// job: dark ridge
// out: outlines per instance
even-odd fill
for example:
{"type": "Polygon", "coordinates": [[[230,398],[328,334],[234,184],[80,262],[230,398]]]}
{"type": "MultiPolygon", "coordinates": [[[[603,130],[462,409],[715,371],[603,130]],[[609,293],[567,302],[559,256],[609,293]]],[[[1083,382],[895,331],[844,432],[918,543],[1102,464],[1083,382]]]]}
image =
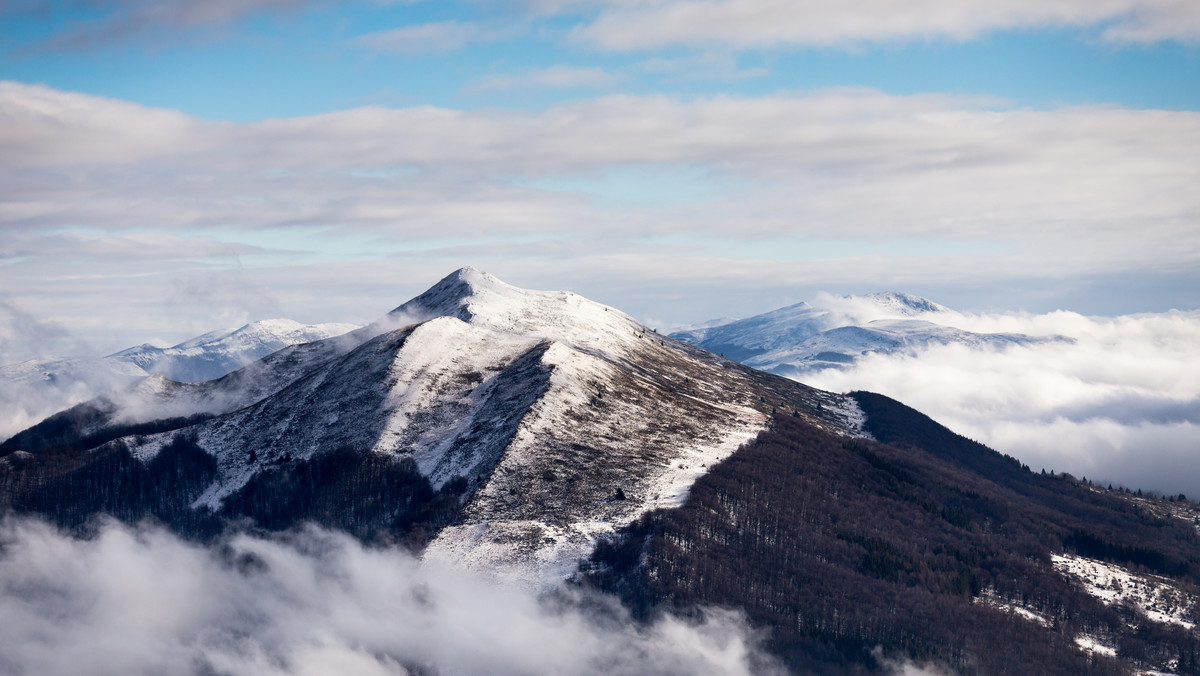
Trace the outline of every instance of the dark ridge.
{"type": "Polygon", "coordinates": [[[55,453],[33,456],[22,461],[19,473],[3,472],[4,494],[15,513],[36,513],[59,527],[75,531],[86,530],[98,515],[105,514],[129,523],[152,519],[169,525],[178,532],[193,536],[204,536],[214,533],[218,526],[207,512],[191,510],[190,506],[216,476],[216,462],[189,437],[178,435],[150,463],[144,464],[132,456],[124,445],[118,443],[87,454],[55,453]]]}
{"type": "Polygon", "coordinates": [[[1032,475],[1017,459],[999,453],[979,443],[958,435],[920,412],[884,395],[862,391],[849,392],[866,415],[865,430],[880,442],[899,447],[915,447],[980,473],[995,481],[1008,482],[1026,482],[1032,475]]]}
{"type": "MultiPolygon", "coordinates": [[[[1016,491],[970,465],[1009,468],[1008,459],[970,456],[966,464],[946,446],[897,446],[835,436],[792,416],[778,416],[770,430],[714,468],[694,485],[685,506],[648,514],[598,548],[579,576],[582,582],[619,595],[638,617],[649,618],[663,611],[686,614],[701,606],[742,607],[754,626],[771,631],[769,647],[798,674],[872,673],[886,668],[879,656],[939,664],[963,674],[1124,674],[1132,667],[1162,669],[1177,659],[1176,673],[1200,673],[1196,660],[1200,642],[1193,631],[1143,620],[1132,611],[1105,606],[1052,568],[1049,557],[1069,543],[1081,554],[1155,565],[1164,572],[1200,555],[1200,544],[1189,522],[1150,519],[1126,498],[1094,490],[1068,478],[1029,477],[1036,490],[1016,491]],[[1083,653],[1073,641],[1082,632],[1100,635],[1119,646],[1119,660],[1083,653]],[[984,590],[1043,615],[1048,627],[992,607],[978,598],[984,590]]],[[[1198,593],[1194,572],[1174,577],[1187,593],[1198,593]]],[[[946,440],[927,429],[931,441],[946,440]]],[[[925,419],[912,421],[919,434],[925,419]]]]}
{"type": "Polygon", "coordinates": [[[85,453],[19,454],[0,464],[0,513],[7,508],[18,514],[36,514],[62,529],[85,535],[91,532],[99,516],[106,515],[131,524],[147,521],[158,522],[182,536],[203,541],[232,530],[282,531],[310,522],[346,532],[365,542],[397,542],[415,550],[422,548],[442,527],[455,521],[470,487],[461,476],[436,492],[410,458],[398,459],[343,447],[324,452],[302,461],[282,460],[276,466],[261,473],[224,501],[219,513],[191,507],[217,476],[216,461],[185,434],[179,434],[148,463],[141,463],[119,442],[85,453]]]}
{"type": "Polygon", "coordinates": [[[402,459],[341,447],[299,462],[289,463],[258,474],[247,484],[224,501],[220,515],[231,521],[248,520],[256,527],[270,531],[285,530],[306,522],[344,531],[365,542],[400,542],[415,550],[423,548],[441,528],[456,519],[468,490],[467,480],[459,476],[436,492],[411,458],[402,459]]]}
{"type": "Polygon", "coordinates": [[[109,424],[117,408],[104,398],[86,402],[56,414],[0,443],[0,458],[17,451],[25,451],[38,455],[64,453],[77,453],[92,450],[117,439],[134,435],[148,435],[178,430],[207,420],[214,416],[207,414],[200,414],[167,418],[141,423],[109,424]],[[90,428],[98,430],[90,433],[84,431],[90,428]]]}

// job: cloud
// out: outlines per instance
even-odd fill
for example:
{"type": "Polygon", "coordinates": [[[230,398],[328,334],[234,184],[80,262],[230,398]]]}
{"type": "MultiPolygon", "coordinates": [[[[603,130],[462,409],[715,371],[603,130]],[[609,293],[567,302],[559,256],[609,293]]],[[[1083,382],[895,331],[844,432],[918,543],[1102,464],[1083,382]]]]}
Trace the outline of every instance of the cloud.
{"type": "Polygon", "coordinates": [[[40,356],[45,354],[49,346],[69,338],[70,333],[66,328],[56,322],[42,320],[23,310],[10,300],[0,297],[0,365],[33,355],[40,356]]]}
{"type": "Polygon", "coordinates": [[[742,67],[738,57],[732,53],[708,51],[679,57],[654,57],[636,64],[635,68],[645,73],[663,78],[668,81],[704,81],[737,82],[764,77],[770,74],[770,69],[764,66],[752,67],[742,67]]]}
{"type": "MultiPolygon", "coordinates": [[[[1175,274],[1151,290],[1194,284],[1200,256],[1194,216],[1200,212],[1200,113],[1099,107],[1017,110],[996,101],[937,95],[895,96],[872,90],[832,90],[753,97],[608,96],[555,105],[543,111],[361,107],[326,114],[243,123],[205,121],[172,110],[5,81],[0,87],[0,278],[13,299],[44,317],[69,318],[77,330],[105,336],[124,326],[118,349],[167,332],[144,308],[157,306],[177,275],[210,274],[244,261],[243,275],[279,295],[282,314],[306,321],[368,321],[458,266],[473,261],[516,282],[604,293],[602,300],[629,310],[681,322],[743,313],[748,294],[764,305],[819,288],[870,291],[882,284],[901,289],[1025,289],[1005,307],[1053,292],[1069,297],[1089,279],[1120,280],[1175,274]],[[387,287],[353,280],[366,274],[411,285],[387,287]]],[[[191,326],[200,332],[216,325],[198,305],[191,326]]]]}
{"type": "MultiPolygon", "coordinates": [[[[468,112],[425,106],[399,109],[361,108],[320,115],[241,124],[204,122],[169,111],[11,82],[0,85],[0,173],[10,187],[0,192],[0,225],[90,221],[118,227],[138,222],[197,224],[349,224],[373,220],[402,223],[422,213],[422,201],[462,223],[470,220],[451,212],[483,195],[480,212],[501,215],[510,228],[564,197],[551,191],[522,191],[511,182],[522,177],[563,176],[627,167],[700,167],[736,186],[722,202],[652,214],[658,231],[715,231],[738,236],[803,233],[842,237],[929,235],[957,239],[1026,237],[1093,264],[1108,257],[1190,261],[1200,255],[1200,244],[1189,236],[1200,200],[1190,188],[1200,179],[1200,113],[1077,107],[1046,111],[996,109],[979,100],[935,95],[893,96],[870,90],[835,90],[754,98],[718,97],[688,101],[658,96],[614,96],[559,105],[540,113],[485,110],[468,112]],[[138,209],[127,209],[136,194],[138,209]]],[[[630,224],[641,232],[646,220],[630,224]]]]}
{"type": "Polygon", "coordinates": [[[594,89],[610,87],[616,83],[616,77],[601,68],[557,66],[547,68],[530,70],[522,73],[507,75],[494,75],[483,78],[473,85],[469,85],[468,89],[477,91],[490,90],[507,90],[525,88],[583,88],[594,89]]]}
{"type": "Polygon", "coordinates": [[[582,604],[569,597],[540,599],[520,590],[496,586],[476,576],[424,567],[400,550],[364,548],[345,536],[316,530],[270,539],[241,536],[209,548],[184,542],[160,530],[107,524],[93,540],[72,539],[36,522],[9,519],[0,530],[0,620],[7,629],[0,638],[0,671],[16,674],[169,673],[272,674],[543,673],[745,674],[783,672],[757,649],[760,638],[734,613],[711,610],[696,624],[666,617],[648,626],[635,625],[613,601],[595,597],[582,604]]]}
{"type": "Polygon", "coordinates": [[[354,43],[376,52],[389,52],[407,54],[439,54],[457,51],[473,43],[494,41],[503,37],[509,33],[474,22],[462,22],[454,20],[405,26],[366,34],[354,39],[354,43]]]}
{"type": "Polygon", "coordinates": [[[1099,31],[1103,39],[1117,43],[1152,42],[1167,40],[1195,41],[1200,38],[1200,6],[1181,0],[924,0],[904,3],[864,0],[831,3],[817,0],[622,0],[593,3],[599,10],[599,17],[574,29],[573,38],[611,51],[646,50],[676,45],[719,45],[737,49],[751,49],[802,46],[847,47],[869,43],[937,39],[963,41],[994,31],[1045,28],[1076,28],[1099,31]]]}
{"type": "Polygon", "coordinates": [[[952,315],[939,321],[968,330],[1018,332],[1038,336],[1065,335],[1076,339],[1075,344],[1053,343],[993,349],[941,346],[908,355],[867,355],[847,371],[826,370],[799,378],[810,385],[840,391],[863,389],[889,395],[923,412],[957,432],[1021,459],[1037,471],[1044,468],[1133,487],[1200,496],[1200,460],[1195,454],[1200,435],[1200,313],[1192,311],[1100,318],[1062,311],[1039,315],[1013,314],[952,315]]]}

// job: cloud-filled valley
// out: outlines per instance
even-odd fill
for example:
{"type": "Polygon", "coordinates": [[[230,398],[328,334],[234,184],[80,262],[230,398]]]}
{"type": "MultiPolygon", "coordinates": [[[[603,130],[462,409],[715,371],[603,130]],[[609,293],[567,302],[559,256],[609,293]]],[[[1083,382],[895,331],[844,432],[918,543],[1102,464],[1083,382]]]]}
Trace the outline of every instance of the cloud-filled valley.
{"type": "Polygon", "coordinates": [[[188,543],[160,529],[103,522],[89,539],[67,536],[40,522],[9,519],[0,526],[0,622],[7,628],[0,637],[0,669],[6,673],[54,675],[128,673],[271,674],[524,674],[536,673],[758,674],[781,673],[773,659],[759,651],[760,637],[735,613],[713,610],[693,622],[667,616],[644,626],[635,625],[618,605],[606,598],[572,594],[540,599],[523,590],[498,586],[480,576],[425,567],[403,550],[363,546],[346,535],[311,529],[268,538],[240,535],[210,546],[188,543]]]}
{"type": "Polygon", "coordinates": [[[838,391],[864,389],[885,394],[911,405],[958,432],[1018,458],[1037,471],[1043,468],[1109,482],[1174,494],[1200,495],[1200,460],[1196,456],[1200,434],[1200,313],[1180,312],[1101,318],[1066,312],[1042,314],[954,314],[938,321],[971,331],[1024,333],[1033,336],[1063,335],[1075,339],[1073,343],[1053,342],[988,349],[943,344],[907,354],[869,354],[844,370],[827,369],[800,377],[805,383],[838,391]]]}

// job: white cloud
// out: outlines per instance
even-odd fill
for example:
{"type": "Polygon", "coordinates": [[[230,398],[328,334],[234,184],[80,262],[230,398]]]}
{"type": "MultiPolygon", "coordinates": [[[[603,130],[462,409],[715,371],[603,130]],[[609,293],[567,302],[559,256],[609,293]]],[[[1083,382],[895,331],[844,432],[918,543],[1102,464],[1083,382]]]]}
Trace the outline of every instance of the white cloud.
{"type": "Polygon", "coordinates": [[[313,530],[271,541],[244,536],[211,548],[185,543],[162,531],[107,525],[94,540],[75,540],[34,522],[9,520],[0,533],[0,621],[7,628],[0,637],[0,671],[15,674],[186,673],[265,674],[405,674],[409,673],[472,674],[572,673],[719,674],[781,673],[774,661],[758,652],[758,638],[731,612],[712,611],[698,624],[669,617],[640,628],[609,600],[593,598],[580,605],[568,598],[542,600],[462,573],[434,570],[393,549],[365,548],[344,536],[313,530]]]}
{"type": "Polygon", "coordinates": [[[678,322],[742,313],[746,297],[771,289],[781,301],[792,287],[839,289],[1005,287],[1015,282],[1068,291],[1078,280],[1170,272],[1193,280],[1200,257],[1195,218],[1200,211],[1200,113],[1109,108],[1008,109],[998,102],[938,95],[894,96],[871,90],[833,90],[759,97],[612,96],[557,105],[542,112],[370,107],[250,123],[208,122],[173,111],[7,81],[0,86],[0,286],[41,319],[54,318],[92,336],[125,330],[114,350],[188,326],[197,333],[218,325],[199,304],[188,322],[155,320],[174,278],[234,269],[293,302],[280,301],[283,314],[305,321],[368,321],[457,266],[472,261],[516,282],[606,292],[604,300],[640,314],[662,316],[666,296],[678,322]],[[630,188],[642,196],[671,191],[671,202],[619,198],[630,188]],[[410,285],[401,287],[355,281],[365,274],[410,285]],[[710,307],[708,296],[725,298],[726,307],[710,307]]]}
{"type": "Polygon", "coordinates": [[[1200,38],[1200,7],[1187,0],[919,0],[901,3],[884,0],[851,0],[839,2],[812,0],[621,0],[593,3],[601,9],[598,18],[575,29],[574,38],[611,50],[643,50],[675,45],[722,45],[735,48],[767,48],[785,46],[852,46],[873,42],[936,39],[967,40],[992,31],[1040,28],[1069,28],[1098,29],[1106,40],[1123,43],[1171,40],[1195,41],[1200,38]]]}
{"type": "Polygon", "coordinates": [[[764,77],[770,74],[770,69],[764,66],[755,66],[745,67],[740,64],[737,56],[733,53],[708,51],[677,57],[654,57],[636,64],[636,69],[649,74],[658,76],[670,81],[705,81],[736,82],[764,77]]]}
{"type": "Polygon", "coordinates": [[[601,68],[585,67],[553,66],[546,68],[532,70],[516,74],[493,75],[482,78],[475,84],[467,86],[471,90],[505,90],[525,88],[578,88],[597,89],[610,87],[616,83],[616,77],[601,68]]]}
{"type": "Polygon", "coordinates": [[[913,355],[868,355],[847,371],[824,371],[801,378],[810,385],[840,391],[863,389],[888,395],[916,408],[959,433],[1021,459],[1035,469],[1053,469],[1096,480],[1200,497],[1200,362],[1200,312],[1177,312],[1107,318],[1086,317],[1070,312],[1039,314],[958,315],[941,321],[967,330],[1017,332],[1040,336],[1063,335],[1077,339],[1074,344],[1052,343],[985,350],[956,346],[934,347],[913,355]]]}

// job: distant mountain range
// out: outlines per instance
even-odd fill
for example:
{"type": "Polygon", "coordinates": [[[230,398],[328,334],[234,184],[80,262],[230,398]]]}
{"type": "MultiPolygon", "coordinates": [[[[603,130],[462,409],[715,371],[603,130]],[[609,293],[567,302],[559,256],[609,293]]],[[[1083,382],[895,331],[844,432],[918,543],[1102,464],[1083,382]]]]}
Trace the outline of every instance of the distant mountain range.
{"type": "MultiPolygon", "coordinates": [[[[1098,486],[1068,475],[1035,473],[1018,461],[961,437],[899,402],[870,393],[831,394],[739,363],[654,332],[622,312],[570,293],[518,289],[478,270],[464,267],[367,326],[327,339],[291,345],[214,380],[184,384],[158,374],[51,416],[0,444],[0,511],[37,515],[64,528],[87,532],[100,513],[131,522],[153,519],[189,538],[217,542],[245,528],[280,532],[310,521],[376,543],[401,544],[419,552],[426,566],[469,568],[510,583],[550,592],[567,583],[614,595],[640,620],[668,611],[685,617],[711,606],[740,609],[789,668],[800,674],[864,674],[923,666],[955,673],[1123,674],[1199,672],[1200,507],[1183,497],[1153,498],[1098,486]]],[[[712,336],[766,354],[805,332],[800,323],[755,319],[775,333],[769,340],[719,326],[712,336]]],[[[941,312],[937,306],[894,294],[881,300],[925,317],[941,312]]],[[[792,318],[821,311],[793,306],[792,318]]],[[[834,330],[820,327],[799,342],[834,330]]]]}
{"type": "Polygon", "coordinates": [[[947,308],[932,301],[905,293],[890,292],[843,298],[839,308],[818,308],[803,302],[751,317],[674,332],[670,337],[696,345],[757,368],[782,375],[795,376],[816,369],[845,367],[866,354],[912,353],[933,345],[959,344],[974,347],[1002,347],[1010,345],[1074,341],[1064,336],[1038,337],[1008,333],[976,333],[949,326],[955,314],[947,308]]]}
{"type": "MultiPolygon", "coordinates": [[[[355,329],[356,325],[337,323],[307,325],[287,319],[271,319],[254,322],[235,329],[213,331],[171,347],[159,347],[148,344],[132,347],[102,358],[72,358],[35,360],[0,366],[0,406],[31,423],[77,403],[117,390],[149,375],[159,375],[178,382],[201,382],[218,378],[288,346],[330,338],[355,329]]],[[[0,428],[0,440],[19,430],[0,428]]]]}

